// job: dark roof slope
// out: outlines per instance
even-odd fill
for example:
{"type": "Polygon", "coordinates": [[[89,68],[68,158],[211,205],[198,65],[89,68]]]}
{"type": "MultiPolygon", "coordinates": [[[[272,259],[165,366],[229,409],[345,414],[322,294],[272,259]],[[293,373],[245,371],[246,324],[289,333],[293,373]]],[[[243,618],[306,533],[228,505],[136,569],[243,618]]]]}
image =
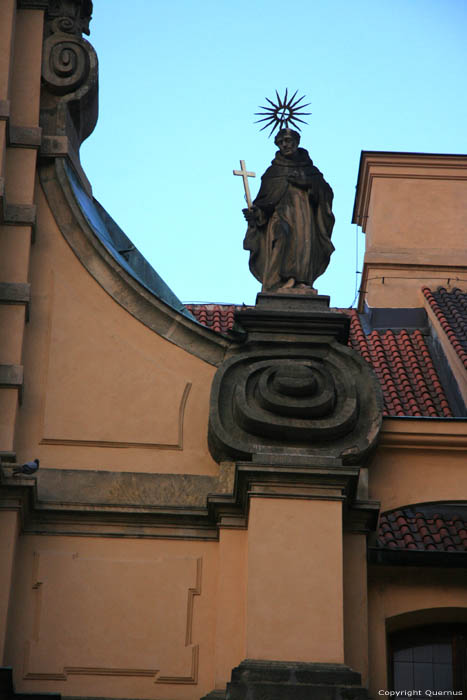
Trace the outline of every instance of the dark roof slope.
{"type": "Polygon", "coordinates": [[[467,370],[467,293],[456,288],[451,291],[447,291],[444,287],[440,287],[435,292],[427,287],[423,287],[423,292],[438,320],[456,352],[467,370]]]}
{"type": "MultiPolygon", "coordinates": [[[[384,400],[384,416],[450,417],[453,415],[423,335],[419,330],[411,331],[403,330],[383,332],[376,330],[365,336],[357,311],[351,309],[345,311],[351,318],[349,345],[358,352],[373,368],[381,384],[384,400]]],[[[227,333],[233,326],[235,311],[242,308],[241,306],[216,304],[186,304],[187,308],[199,322],[218,332],[227,333]]]]}

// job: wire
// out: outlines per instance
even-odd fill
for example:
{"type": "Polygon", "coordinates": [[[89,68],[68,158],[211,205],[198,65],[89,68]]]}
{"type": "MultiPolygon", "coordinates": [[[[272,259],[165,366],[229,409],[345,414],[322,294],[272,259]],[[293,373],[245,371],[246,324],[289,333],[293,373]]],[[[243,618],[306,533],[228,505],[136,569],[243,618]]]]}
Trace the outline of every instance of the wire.
{"type": "Polygon", "coordinates": [[[358,223],[355,226],[355,231],[356,251],[355,256],[356,254],[355,261],[355,283],[354,298],[349,308],[353,308],[360,290],[358,288],[358,275],[362,273],[358,269],[358,257],[359,253],[358,246],[358,223]]]}

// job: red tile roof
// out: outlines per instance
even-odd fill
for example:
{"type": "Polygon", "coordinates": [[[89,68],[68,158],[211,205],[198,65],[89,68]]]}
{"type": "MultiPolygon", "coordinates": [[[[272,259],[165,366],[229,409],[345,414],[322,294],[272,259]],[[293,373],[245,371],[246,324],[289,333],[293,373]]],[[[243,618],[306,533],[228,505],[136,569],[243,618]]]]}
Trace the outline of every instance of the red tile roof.
{"type": "MultiPolygon", "coordinates": [[[[435,368],[423,335],[419,330],[409,332],[404,330],[382,332],[374,330],[367,337],[364,332],[357,312],[352,309],[346,311],[351,318],[349,345],[358,352],[371,365],[380,381],[383,392],[385,416],[405,416],[452,417],[451,409],[435,368]]],[[[234,321],[234,312],[243,307],[234,305],[208,304],[191,304],[186,306],[199,322],[216,331],[226,333],[231,329],[234,321]]]]}
{"type": "Polygon", "coordinates": [[[423,335],[418,329],[410,332],[404,329],[395,331],[390,330],[384,331],[373,330],[370,334],[365,335],[357,312],[353,309],[347,311],[351,317],[351,330],[348,344],[360,354],[372,367],[380,381],[383,392],[385,416],[405,416],[452,417],[452,413],[445,393],[440,381],[423,335]]]}
{"type": "Polygon", "coordinates": [[[186,309],[190,311],[200,323],[215,331],[226,334],[232,328],[234,321],[234,312],[242,308],[241,306],[224,304],[185,304],[186,309]]]}
{"type": "Polygon", "coordinates": [[[467,369],[467,293],[456,288],[451,291],[447,291],[444,287],[440,287],[435,291],[431,290],[427,287],[423,287],[423,292],[438,320],[456,352],[467,369]]]}
{"type": "Polygon", "coordinates": [[[385,548],[396,549],[407,549],[427,551],[462,552],[467,552],[467,507],[462,505],[445,507],[441,504],[435,507],[431,506],[427,509],[423,504],[381,514],[378,529],[378,545],[385,548]],[[435,512],[438,507],[440,512],[435,512]]]}

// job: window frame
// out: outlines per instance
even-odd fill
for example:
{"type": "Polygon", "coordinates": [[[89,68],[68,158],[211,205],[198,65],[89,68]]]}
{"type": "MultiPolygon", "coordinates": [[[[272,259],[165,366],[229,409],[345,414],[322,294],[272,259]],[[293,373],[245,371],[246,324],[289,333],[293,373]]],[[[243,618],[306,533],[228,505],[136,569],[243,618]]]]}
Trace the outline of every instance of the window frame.
{"type": "Polygon", "coordinates": [[[419,643],[424,644],[445,642],[450,640],[452,648],[453,691],[462,691],[463,697],[467,697],[467,623],[435,623],[437,624],[421,625],[395,631],[388,635],[388,672],[389,690],[394,690],[394,652],[400,649],[414,647],[419,643]]]}

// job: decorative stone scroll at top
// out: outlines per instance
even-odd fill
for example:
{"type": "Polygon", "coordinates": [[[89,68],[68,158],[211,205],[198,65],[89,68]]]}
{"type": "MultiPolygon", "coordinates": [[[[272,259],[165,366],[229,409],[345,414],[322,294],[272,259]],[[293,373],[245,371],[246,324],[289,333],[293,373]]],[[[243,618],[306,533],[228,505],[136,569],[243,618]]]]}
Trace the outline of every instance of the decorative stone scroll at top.
{"type": "Polygon", "coordinates": [[[249,332],[246,343],[219,368],[212,385],[209,433],[209,445],[214,458],[219,461],[229,459],[254,460],[263,457],[303,463],[326,459],[346,464],[359,464],[375,443],[381,423],[381,394],[379,385],[367,363],[355,352],[343,344],[345,334],[342,329],[347,320],[344,314],[323,309],[323,297],[316,299],[303,299],[300,303],[278,300],[272,308],[263,299],[263,307],[237,313],[237,322],[247,324],[249,332]]]}
{"type": "Polygon", "coordinates": [[[42,61],[41,126],[45,137],[54,136],[68,137],[72,149],[77,156],[80,144],[91,134],[97,121],[98,107],[98,64],[96,54],[91,44],[82,37],[82,33],[89,34],[89,24],[92,12],[92,2],[88,0],[51,0],[45,16],[44,37],[42,61]]]}
{"type": "Polygon", "coordinates": [[[83,33],[89,36],[90,32],[89,26],[92,14],[93,4],[92,0],[49,0],[45,18],[45,30],[46,34],[58,32],[80,35],[83,33]]]}

